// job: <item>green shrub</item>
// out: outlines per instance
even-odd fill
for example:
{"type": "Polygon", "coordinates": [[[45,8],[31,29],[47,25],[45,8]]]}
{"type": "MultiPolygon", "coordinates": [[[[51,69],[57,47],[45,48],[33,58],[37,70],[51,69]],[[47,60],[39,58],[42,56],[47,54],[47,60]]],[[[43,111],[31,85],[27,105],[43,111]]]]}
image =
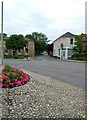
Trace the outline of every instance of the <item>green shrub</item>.
{"type": "Polygon", "coordinates": [[[73,55],[69,58],[73,60],[78,60],[87,61],[87,53],[77,53],[73,55]]]}
{"type": "Polygon", "coordinates": [[[27,55],[23,56],[24,55],[17,55],[13,56],[7,55],[3,57],[6,58],[11,58],[18,59],[22,59],[27,58],[27,55]]]}
{"type": "Polygon", "coordinates": [[[5,58],[13,58],[13,56],[7,55],[5,56],[3,57],[5,58]]]}
{"type": "Polygon", "coordinates": [[[10,72],[14,71],[13,70],[13,68],[11,66],[5,65],[4,70],[10,72]]]}
{"type": "Polygon", "coordinates": [[[18,58],[20,59],[24,59],[26,57],[22,55],[19,55],[18,58]]]}

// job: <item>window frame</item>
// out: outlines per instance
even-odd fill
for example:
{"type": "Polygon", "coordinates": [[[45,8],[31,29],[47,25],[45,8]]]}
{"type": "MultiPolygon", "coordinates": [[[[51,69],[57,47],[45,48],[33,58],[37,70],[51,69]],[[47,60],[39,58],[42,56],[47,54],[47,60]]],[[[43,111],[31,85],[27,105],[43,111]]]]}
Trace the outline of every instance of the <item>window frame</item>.
{"type": "Polygon", "coordinates": [[[73,45],[74,41],[73,42],[73,38],[70,38],[70,45],[73,45]]]}

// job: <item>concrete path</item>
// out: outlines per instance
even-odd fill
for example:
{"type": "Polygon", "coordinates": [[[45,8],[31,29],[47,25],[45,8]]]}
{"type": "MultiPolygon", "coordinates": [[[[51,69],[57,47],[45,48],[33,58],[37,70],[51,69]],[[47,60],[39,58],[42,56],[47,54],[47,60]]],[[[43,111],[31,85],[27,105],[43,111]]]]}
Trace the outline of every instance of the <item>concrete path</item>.
{"type": "Polygon", "coordinates": [[[3,95],[2,90],[0,87],[0,120],[1,120],[2,116],[2,93],[3,95]]]}

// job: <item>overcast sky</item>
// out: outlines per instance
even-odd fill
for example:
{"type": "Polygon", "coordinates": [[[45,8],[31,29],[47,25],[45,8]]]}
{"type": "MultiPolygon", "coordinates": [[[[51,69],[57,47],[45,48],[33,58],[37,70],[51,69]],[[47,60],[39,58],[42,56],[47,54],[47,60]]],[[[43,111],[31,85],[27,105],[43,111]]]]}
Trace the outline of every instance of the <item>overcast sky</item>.
{"type": "MultiPolygon", "coordinates": [[[[87,0],[3,0],[4,4],[4,32],[8,34],[8,35],[15,34],[24,34],[22,35],[30,34],[33,32],[41,32],[47,35],[48,39],[52,40],[53,41],[61,35],[67,32],[70,32],[74,34],[80,34],[85,32],[85,1],[87,0]]],[[[1,14],[1,10],[0,12],[1,14]]]]}

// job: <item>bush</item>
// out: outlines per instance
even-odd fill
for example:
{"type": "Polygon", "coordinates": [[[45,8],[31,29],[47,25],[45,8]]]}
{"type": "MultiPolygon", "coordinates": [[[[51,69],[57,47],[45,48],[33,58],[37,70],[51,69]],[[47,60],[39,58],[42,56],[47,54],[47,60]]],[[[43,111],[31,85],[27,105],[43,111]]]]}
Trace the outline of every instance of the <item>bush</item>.
{"type": "Polygon", "coordinates": [[[23,56],[24,55],[17,55],[13,56],[7,55],[3,57],[6,58],[11,58],[18,59],[22,59],[27,58],[27,55],[23,56]]]}
{"type": "Polygon", "coordinates": [[[5,58],[13,58],[13,56],[7,55],[5,56],[3,57],[5,58]]]}
{"type": "Polygon", "coordinates": [[[18,55],[16,55],[12,57],[15,59],[18,59],[18,55]]]}
{"type": "Polygon", "coordinates": [[[69,58],[72,60],[80,60],[87,61],[87,53],[77,53],[73,55],[69,58]]]}
{"type": "Polygon", "coordinates": [[[2,87],[3,88],[7,88],[7,87],[11,88],[23,85],[29,81],[30,80],[30,76],[22,71],[18,69],[20,68],[18,67],[19,68],[14,68],[8,65],[5,65],[3,69],[2,74],[0,77],[1,79],[1,83],[3,84],[0,85],[0,89],[2,87]]]}
{"type": "Polygon", "coordinates": [[[5,65],[4,68],[5,71],[12,72],[13,70],[13,68],[11,66],[5,65]]]}

